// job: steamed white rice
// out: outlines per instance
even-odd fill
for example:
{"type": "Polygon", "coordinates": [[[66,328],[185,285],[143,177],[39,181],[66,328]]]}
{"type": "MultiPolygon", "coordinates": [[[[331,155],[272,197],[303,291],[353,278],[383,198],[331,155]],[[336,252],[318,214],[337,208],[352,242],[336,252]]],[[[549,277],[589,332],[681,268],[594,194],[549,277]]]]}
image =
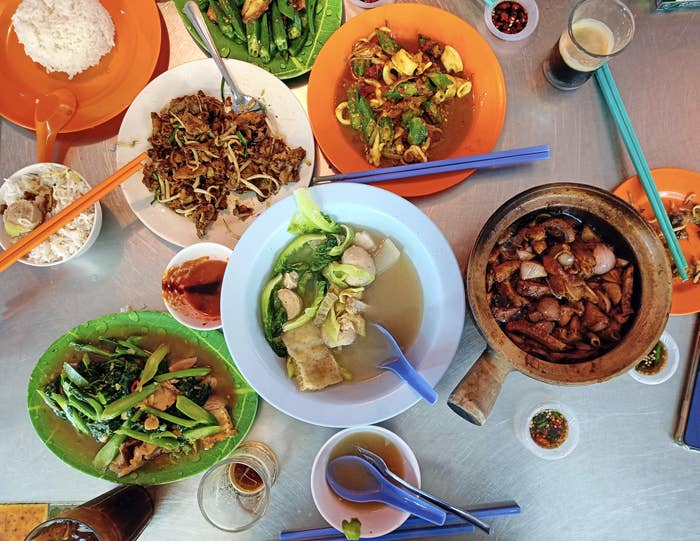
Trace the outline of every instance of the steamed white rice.
{"type": "MultiPolygon", "coordinates": [[[[32,180],[37,178],[44,184],[52,187],[55,206],[47,215],[47,219],[59,212],[90,189],[89,184],[76,173],[69,168],[61,168],[48,165],[46,169],[37,174],[29,174],[9,178],[0,188],[0,202],[9,205],[24,197],[25,191],[32,180]]],[[[73,255],[85,244],[91,232],[95,219],[95,211],[93,205],[56,232],[45,241],[29,252],[26,258],[29,262],[36,264],[46,264],[64,260],[73,255]]]]}
{"type": "Polygon", "coordinates": [[[66,72],[69,78],[99,63],[100,59],[114,47],[114,24],[107,10],[96,0],[23,0],[11,18],[19,41],[24,47],[26,54],[34,61],[44,66],[49,73],[55,71],[66,72]]]}

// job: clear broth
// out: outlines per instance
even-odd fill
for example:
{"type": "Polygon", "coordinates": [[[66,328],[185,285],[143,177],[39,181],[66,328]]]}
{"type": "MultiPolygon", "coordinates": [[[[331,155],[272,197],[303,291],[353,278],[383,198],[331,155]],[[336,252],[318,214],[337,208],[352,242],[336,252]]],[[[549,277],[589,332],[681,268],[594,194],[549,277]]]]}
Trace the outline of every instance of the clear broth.
{"type": "MultiPolygon", "coordinates": [[[[392,355],[393,349],[381,332],[369,324],[376,321],[390,331],[404,352],[412,346],[418,336],[423,316],[423,293],[417,271],[400,246],[401,255],[398,261],[378,277],[365,291],[363,301],[369,305],[365,314],[367,323],[365,337],[358,336],[355,342],[349,346],[332,350],[337,361],[352,373],[353,378],[349,383],[361,382],[378,376],[382,371],[376,367],[392,355]]],[[[386,237],[374,231],[365,229],[378,244],[386,237]]]]}
{"type": "MultiPolygon", "coordinates": [[[[343,439],[334,447],[329,456],[328,462],[341,456],[360,456],[355,447],[360,446],[382,457],[390,470],[401,478],[405,478],[406,474],[410,469],[408,462],[393,443],[381,434],[365,432],[352,434],[343,439]]],[[[362,482],[364,471],[349,465],[349,467],[338,468],[335,472],[336,476],[340,483],[349,488],[363,488],[357,484],[362,482]]],[[[360,512],[366,512],[384,508],[385,504],[377,502],[350,502],[338,496],[329,488],[332,494],[343,504],[360,512]]]]}

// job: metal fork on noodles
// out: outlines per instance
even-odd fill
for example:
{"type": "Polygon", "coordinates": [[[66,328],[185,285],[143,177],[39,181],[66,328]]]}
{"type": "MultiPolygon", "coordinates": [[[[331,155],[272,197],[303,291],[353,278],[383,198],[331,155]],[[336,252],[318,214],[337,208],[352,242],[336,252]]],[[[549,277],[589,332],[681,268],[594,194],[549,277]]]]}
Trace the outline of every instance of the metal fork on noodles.
{"type": "Polygon", "coordinates": [[[196,2],[190,0],[185,5],[183,10],[195,30],[202,40],[229,88],[232,95],[232,107],[235,113],[264,109],[264,107],[257,98],[242,93],[237,87],[220,54],[196,2]]]}

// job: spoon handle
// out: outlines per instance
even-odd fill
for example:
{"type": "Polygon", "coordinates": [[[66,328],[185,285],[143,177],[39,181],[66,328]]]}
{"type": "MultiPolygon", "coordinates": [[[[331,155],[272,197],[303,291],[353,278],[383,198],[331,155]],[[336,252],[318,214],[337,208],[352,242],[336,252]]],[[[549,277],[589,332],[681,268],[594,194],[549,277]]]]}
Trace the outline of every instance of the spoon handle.
{"type": "Polygon", "coordinates": [[[402,379],[420,396],[431,405],[436,403],[438,398],[438,394],[430,385],[411,365],[404,357],[399,357],[394,360],[379,366],[379,368],[390,370],[402,379]]]}
{"type": "Polygon", "coordinates": [[[446,516],[445,511],[441,508],[415,496],[412,492],[400,488],[390,483],[386,482],[383,488],[381,501],[391,506],[410,513],[434,524],[439,525],[445,524],[446,516]]]}
{"type": "Polygon", "coordinates": [[[424,491],[408,483],[394,473],[387,469],[385,473],[393,480],[410,491],[420,496],[431,503],[464,519],[485,532],[490,534],[490,526],[472,514],[455,507],[444,501],[439,499],[424,491]]]}
{"type": "Polygon", "coordinates": [[[50,124],[44,121],[45,122],[37,122],[35,126],[37,146],[37,162],[54,162],[54,146],[57,134],[52,128],[50,124]]]}

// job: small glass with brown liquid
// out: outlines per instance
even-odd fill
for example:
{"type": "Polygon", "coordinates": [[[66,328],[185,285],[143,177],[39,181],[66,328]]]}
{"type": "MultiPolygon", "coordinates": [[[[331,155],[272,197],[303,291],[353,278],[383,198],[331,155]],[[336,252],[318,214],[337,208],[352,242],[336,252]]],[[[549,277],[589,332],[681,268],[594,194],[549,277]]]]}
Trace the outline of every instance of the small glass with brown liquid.
{"type": "Polygon", "coordinates": [[[198,503],[203,516],[214,526],[227,532],[237,532],[245,530],[254,524],[266,511],[269,503],[270,489],[276,480],[279,470],[279,464],[273,451],[265,443],[250,441],[240,445],[229,458],[221,462],[209,470],[201,480],[198,491],[198,503]]]}

